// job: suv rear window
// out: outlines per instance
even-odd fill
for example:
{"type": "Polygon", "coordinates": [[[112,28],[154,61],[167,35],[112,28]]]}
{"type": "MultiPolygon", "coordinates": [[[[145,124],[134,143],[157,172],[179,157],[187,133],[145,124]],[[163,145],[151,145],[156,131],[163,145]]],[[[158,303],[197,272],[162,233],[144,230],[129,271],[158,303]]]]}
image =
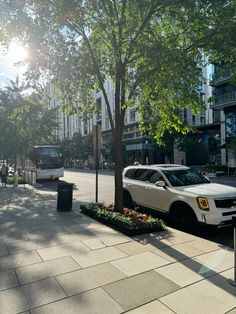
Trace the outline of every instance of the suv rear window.
{"type": "Polygon", "coordinates": [[[133,179],[136,180],[145,181],[147,176],[147,174],[149,170],[145,169],[136,169],[133,179]]]}
{"type": "Polygon", "coordinates": [[[134,176],[135,170],[137,169],[134,168],[132,169],[130,169],[126,172],[125,177],[132,179],[134,176]]]}

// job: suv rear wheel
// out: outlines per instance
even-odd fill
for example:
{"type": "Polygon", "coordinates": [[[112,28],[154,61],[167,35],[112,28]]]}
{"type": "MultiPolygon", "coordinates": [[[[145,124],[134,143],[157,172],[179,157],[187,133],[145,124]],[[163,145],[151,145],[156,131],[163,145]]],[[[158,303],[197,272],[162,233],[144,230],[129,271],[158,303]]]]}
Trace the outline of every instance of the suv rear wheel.
{"type": "Polygon", "coordinates": [[[124,207],[131,209],[133,208],[133,201],[131,196],[129,192],[125,191],[124,190],[123,195],[124,207]]]}

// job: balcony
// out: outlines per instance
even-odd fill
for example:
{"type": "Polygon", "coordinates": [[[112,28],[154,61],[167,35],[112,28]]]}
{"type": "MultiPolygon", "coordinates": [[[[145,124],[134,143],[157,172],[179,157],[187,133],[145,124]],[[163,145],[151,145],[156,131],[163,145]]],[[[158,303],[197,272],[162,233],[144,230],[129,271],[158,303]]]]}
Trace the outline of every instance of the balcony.
{"type": "Polygon", "coordinates": [[[222,69],[212,74],[210,78],[210,85],[212,86],[216,86],[224,83],[230,80],[232,72],[233,72],[232,69],[228,68],[224,68],[226,69],[222,69]]]}
{"type": "Polygon", "coordinates": [[[223,109],[225,107],[230,106],[235,104],[236,106],[236,91],[231,91],[233,92],[228,93],[218,96],[214,96],[212,100],[212,103],[211,108],[218,109],[223,109]]]}

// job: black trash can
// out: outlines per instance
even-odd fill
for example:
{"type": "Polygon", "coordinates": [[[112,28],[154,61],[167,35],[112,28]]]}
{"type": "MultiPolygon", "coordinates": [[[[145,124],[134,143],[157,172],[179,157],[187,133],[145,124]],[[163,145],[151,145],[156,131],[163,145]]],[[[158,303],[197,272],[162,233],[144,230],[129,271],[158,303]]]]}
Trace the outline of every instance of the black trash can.
{"type": "Polygon", "coordinates": [[[57,210],[60,211],[68,211],[72,210],[73,189],[73,184],[67,183],[60,183],[62,184],[58,184],[58,189],[57,206],[57,210]]]}

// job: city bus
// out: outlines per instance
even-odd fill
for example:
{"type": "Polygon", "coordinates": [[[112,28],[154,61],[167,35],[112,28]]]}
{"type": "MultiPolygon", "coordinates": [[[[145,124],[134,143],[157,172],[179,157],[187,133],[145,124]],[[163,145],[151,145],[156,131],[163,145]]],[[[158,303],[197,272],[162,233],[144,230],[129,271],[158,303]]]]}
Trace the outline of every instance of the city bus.
{"type": "Polygon", "coordinates": [[[62,154],[62,150],[60,146],[54,145],[44,145],[40,146],[33,146],[28,158],[25,161],[24,167],[19,167],[22,168],[26,171],[35,171],[36,175],[36,180],[47,179],[58,179],[64,176],[63,158],[62,154]]]}

